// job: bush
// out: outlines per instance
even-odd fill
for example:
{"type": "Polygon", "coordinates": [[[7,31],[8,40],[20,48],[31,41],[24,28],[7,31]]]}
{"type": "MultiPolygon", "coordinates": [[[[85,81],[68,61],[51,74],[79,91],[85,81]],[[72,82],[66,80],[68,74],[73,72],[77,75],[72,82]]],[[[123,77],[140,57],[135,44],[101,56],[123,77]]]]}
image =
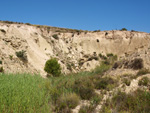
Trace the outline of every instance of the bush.
{"type": "Polygon", "coordinates": [[[44,70],[49,74],[54,75],[52,76],[57,77],[61,75],[61,69],[60,65],[56,59],[57,58],[53,58],[49,60],[45,63],[45,65],[44,70]]]}
{"type": "Polygon", "coordinates": [[[100,52],[99,56],[101,59],[106,60],[107,58],[104,54],[103,56],[100,52]]]}
{"type": "Polygon", "coordinates": [[[117,86],[117,81],[109,77],[104,77],[106,78],[101,78],[101,79],[96,81],[95,86],[96,89],[105,89],[110,90],[110,88],[113,88],[117,86]]]}
{"type": "Polygon", "coordinates": [[[0,73],[3,73],[4,71],[3,67],[0,67],[0,73]]]}
{"type": "Polygon", "coordinates": [[[53,34],[55,35],[52,35],[52,37],[58,40],[59,38],[57,34],[53,34]]]}
{"type": "Polygon", "coordinates": [[[141,69],[143,68],[143,59],[139,58],[135,58],[135,59],[131,61],[131,68],[136,69],[134,70],[141,69]]]}
{"type": "Polygon", "coordinates": [[[125,94],[127,93],[121,92],[120,91],[109,101],[108,99],[106,102],[103,106],[101,111],[102,113],[106,113],[108,111],[119,113],[127,113],[125,112],[132,113],[149,113],[150,109],[150,92],[147,92],[139,89],[130,94],[125,94]]]}
{"type": "Polygon", "coordinates": [[[108,53],[107,56],[108,57],[110,57],[115,56],[111,53],[108,53]]]}
{"type": "Polygon", "coordinates": [[[83,79],[83,78],[76,80],[74,84],[73,88],[76,93],[80,95],[81,98],[86,100],[90,100],[92,96],[95,96],[94,87],[94,86],[91,80],[88,78],[84,79],[86,78],[83,79]]]}
{"type": "Polygon", "coordinates": [[[148,85],[150,81],[148,77],[144,77],[138,81],[138,85],[141,86],[147,86],[148,85]]]}
{"type": "Polygon", "coordinates": [[[26,51],[23,50],[21,51],[16,52],[16,56],[22,60],[25,61],[27,61],[27,57],[25,53],[26,51]]]}
{"type": "Polygon", "coordinates": [[[57,105],[56,109],[58,112],[65,111],[67,111],[64,109],[72,109],[76,107],[79,103],[80,99],[75,93],[71,93],[71,94],[62,95],[57,101],[57,105]]]}
{"type": "Polygon", "coordinates": [[[121,31],[127,31],[127,29],[126,28],[122,28],[121,31]]]}
{"type": "Polygon", "coordinates": [[[2,64],[2,61],[0,59],[0,64],[2,64]]]}

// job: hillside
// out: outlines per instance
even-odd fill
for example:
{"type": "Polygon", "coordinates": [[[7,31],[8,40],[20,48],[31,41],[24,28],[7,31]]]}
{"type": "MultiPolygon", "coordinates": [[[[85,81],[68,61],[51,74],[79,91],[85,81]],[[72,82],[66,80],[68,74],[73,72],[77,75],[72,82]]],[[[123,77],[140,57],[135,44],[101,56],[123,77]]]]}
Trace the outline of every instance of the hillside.
{"type": "Polygon", "coordinates": [[[108,31],[89,31],[77,30],[45,26],[27,24],[4,21],[0,21],[0,59],[2,62],[0,66],[4,68],[4,71],[10,73],[23,72],[38,73],[40,72],[42,76],[47,76],[43,69],[46,61],[52,57],[57,58],[62,68],[63,73],[74,73],[82,71],[89,71],[95,68],[99,63],[102,59],[99,55],[105,55],[112,53],[118,57],[118,60],[127,59],[142,58],[144,62],[144,67],[150,68],[150,60],[149,56],[150,52],[150,34],[142,32],[130,31],[120,31],[116,30],[108,31]],[[25,51],[26,57],[26,62],[16,56],[16,52],[20,52],[21,51],[25,51]]]}
{"type": "Polygon", "coordinates": [[[150,109],[150,38],[150,34],[142,32],[121,30],[103,31],[89,31],[70,29],[47,26],[36,25],[32,25],[28,23],[25,24],[16,22],[0,21],[0,112],[7,113],[28,113],[26,112],[35,113],[101,113],[149,113],[150,109]],[[47,60],[52,58],[56,58],[62,69],[63,75],[58,77],[47,76],[47,73],[43,71],[47,60]]]}

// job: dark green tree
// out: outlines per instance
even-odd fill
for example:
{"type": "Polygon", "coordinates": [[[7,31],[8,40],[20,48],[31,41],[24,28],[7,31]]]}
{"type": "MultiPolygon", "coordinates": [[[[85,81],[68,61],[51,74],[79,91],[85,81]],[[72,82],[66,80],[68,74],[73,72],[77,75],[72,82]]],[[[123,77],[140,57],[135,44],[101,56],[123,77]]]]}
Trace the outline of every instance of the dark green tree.
{"type": "Polygon", "coordinates": [[[58,62],[56,58],[52,58],[46,62],[45,65],[44,70],[49,74],[55,76],[53,77],[57,77],[61,75],[61,68],[59,63],[58,62]]]}

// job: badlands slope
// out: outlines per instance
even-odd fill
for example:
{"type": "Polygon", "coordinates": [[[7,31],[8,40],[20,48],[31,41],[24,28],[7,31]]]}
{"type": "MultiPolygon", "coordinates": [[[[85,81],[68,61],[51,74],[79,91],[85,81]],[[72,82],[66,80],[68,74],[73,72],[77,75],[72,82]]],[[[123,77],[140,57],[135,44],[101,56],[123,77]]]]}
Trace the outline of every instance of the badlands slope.
{"type": "Polygon", "coordinates": [[[150,68],[150,34],[142,32],[120,31],[116,30],[110,31],[96,31],[98,32],[89,31],[75,30],[60,28],[44,26],[33,25],[27,24],[14,23],[0,22],[0,59],[2,62],[0,66],[4,68],[5,72],[12,73],[20,72],[41,73],[42,76],[45,76],[44,67],[46,61],[52,57],[56,57],[61,65],[63,73],[77,72],[85,70],[89,71],[93,69],[98,65],[101,60],[99,54],[105,55],[109,53],[112,53],[118,56],[118,60],[126,59],[141,58],[143,59],[145,68],[150,68]],[[24,62],[16,56],[16,52],[22,51],[22,50],[26,51],[27,58],[27,62],[24,62]]]}

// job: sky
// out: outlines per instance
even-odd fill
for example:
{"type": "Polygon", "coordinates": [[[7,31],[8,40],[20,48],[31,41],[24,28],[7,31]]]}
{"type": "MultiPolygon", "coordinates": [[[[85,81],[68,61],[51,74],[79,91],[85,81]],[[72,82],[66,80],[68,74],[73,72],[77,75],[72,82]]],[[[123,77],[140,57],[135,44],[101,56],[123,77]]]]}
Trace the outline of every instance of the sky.
{"type": "Polygon", "coordinates": [[[42,25],[46,25],[58,27],[69,28],[73,29],[92,30],[90,31],[97,30],[120,30],[121,28],[125,28],[129,30],[141,31],[150,33],[150,0],[0,0],[0,20],[6,20],[10,21],[28,23],[42,25]]]}

